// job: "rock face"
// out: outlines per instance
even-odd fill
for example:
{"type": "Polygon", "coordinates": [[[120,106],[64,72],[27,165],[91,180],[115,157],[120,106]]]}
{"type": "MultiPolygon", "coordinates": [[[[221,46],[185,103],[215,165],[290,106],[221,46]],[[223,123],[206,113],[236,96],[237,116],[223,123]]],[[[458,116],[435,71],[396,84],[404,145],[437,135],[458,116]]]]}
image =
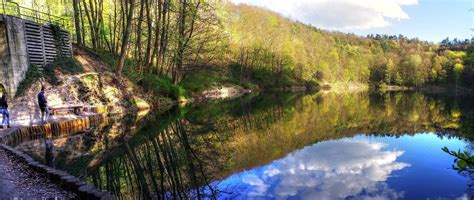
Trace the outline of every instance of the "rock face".
{"type": "MultiPolygon", "coordinates": [[[[4,88],[10,98],[13,98],[21,81],[24,79],[30,65],[31,64],[37,65],[40,69],[45,65],[53,61],[59,52],[55,46],[57,44],[54,40],[53,32],[49,26],[11,16],[4,15],[0,15],[0,91],[4,88]]],[[[61,29],[60,33],[62,38],[61,51],[62,55],[68,56],[72,56],[72,47],[69,33],[61,29]]]]}
{"type": "Polygon", "coordinates": [[[28,59],[23,20],[13,17],[1,15],[0,18],[0,86],[4,88],[10,98],[13,98],[20,83],[24,79],[29,66],[28,59]]]}

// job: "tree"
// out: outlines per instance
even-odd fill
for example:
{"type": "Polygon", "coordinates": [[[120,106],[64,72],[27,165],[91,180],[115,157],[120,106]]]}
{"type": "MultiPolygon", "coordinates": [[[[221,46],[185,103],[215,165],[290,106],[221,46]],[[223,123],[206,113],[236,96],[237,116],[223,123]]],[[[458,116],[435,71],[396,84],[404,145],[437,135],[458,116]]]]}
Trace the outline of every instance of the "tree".
{"type": "Polygon", "coordinates": [[[83,46],[82,41],[81,31],[80,20],[79,1],[80,0],[73,0],[74,18],[74,22],[76,34],[76,41],[79,46],[83,46]]]}
{"type": "Polygon", "coordinates": [[[128,55],[128,51],[130,35],[130,29],[131,29],[133,13],[135,6],[134,0],[128,0],[127,4],[126,2],[126,7],[128,7],[128,11],[127,9],[128,14],[126,20],[126,25],[124,33],[123,33],[120,58],[118,63],[116,72],[118,77],[121,78],[124,65],[125,65],[125,61],[128,55]]]}
{"type": "Polygon", "coordinates": [[[396,71],[395,80],[395,84],[398,85],[403,85],[404,81],[403,83],[403,79],[398,71],[397,73],[396,71]]]}
{"type": "Polygon", "coordinates": [[[185,52],[192,37],[194,32],[194,26],[196,22],[199,7],[201,4],[200,0],[193,4],[191,0],[181,0],[179,4],[179,14],[177,23],[178,29],[178,37],[177,48],[175,57],[176,61],[176,68],[174,68],[172,77],[174,83],[178,83],[182,77],[183,68],[184,64],[185,52]]]}
{"type": "Polygon", "coordinates": [[[395,69],[394,67],[395,67],[393,62],[392,59],[389,58],[387,62],[385,71],[384,82],[389,85],[392,84],[392,75],[395,69]]]}

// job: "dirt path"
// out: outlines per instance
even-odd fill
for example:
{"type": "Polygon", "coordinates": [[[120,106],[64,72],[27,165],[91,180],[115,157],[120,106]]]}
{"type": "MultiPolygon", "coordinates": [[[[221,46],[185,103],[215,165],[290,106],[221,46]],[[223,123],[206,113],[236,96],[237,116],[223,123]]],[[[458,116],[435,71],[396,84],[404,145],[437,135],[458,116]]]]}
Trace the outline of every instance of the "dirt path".
{"type": "Polygon", "coordinates": [[[0,199],[70,199],[75,197],[75,194],[64,190],[41,175],[31,171],[28,166],[20,162],[16,161],[2,149],[0,149],[0,199]]]}

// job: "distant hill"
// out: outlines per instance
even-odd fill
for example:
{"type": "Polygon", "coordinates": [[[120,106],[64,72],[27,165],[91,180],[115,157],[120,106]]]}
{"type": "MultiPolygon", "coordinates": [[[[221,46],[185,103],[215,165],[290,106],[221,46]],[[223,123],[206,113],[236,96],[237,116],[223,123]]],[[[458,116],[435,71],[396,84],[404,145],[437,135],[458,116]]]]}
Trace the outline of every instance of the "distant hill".
{"type": "MultiPolygon", "coordinates": [[[[287,74],[286,81],[288,85],[293,82],[313,80],[324,83],[345,82],[353,82],[395,85],[404,85],[417,86],[425,84],[438,84],[452,82],[459,82],[460,76],[459,65],[464,65],[465,53],[450,51],[438,55],[438,45],[415,39],[409,39],[403,36],[372,35],[365,37],[337,32],[326,31],[284,17],[274,12],[261,8],[249,5],[228,3],[225,7],[223,17],[225,29],[230,36],[230,49],[233,63],[244,66],[242,71],[253,69],[258,71],[267,70],[272,75],[287,74]]],[[[244,76],[250,79],[261,79],[265,82],[265,77],[251,76],[244,76]]]]}

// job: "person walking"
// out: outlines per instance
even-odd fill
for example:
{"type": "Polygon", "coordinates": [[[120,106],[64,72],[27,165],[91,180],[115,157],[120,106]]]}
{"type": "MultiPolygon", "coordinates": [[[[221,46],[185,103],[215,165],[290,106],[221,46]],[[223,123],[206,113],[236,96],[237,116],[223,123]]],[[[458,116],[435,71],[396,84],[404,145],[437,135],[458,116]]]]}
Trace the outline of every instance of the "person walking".
{"type": "Polygon", "coordinates": [[[10,116],[8,110],[8,104],[6,99],[6,95],[5,91],[2,95],[2,97],[0,99],[0,114],[2,114],[2,122],[0,126],[1,129],[3,129],[5,123],[7,124],[7,128],[11,128],[10,123],[10,116]]]}
{"type": "Polygon", "coordinates": [[[45,93],[45,88],[46,87],[42,86],[40,91],[37,96],[38,100],[38,104],[40,108],[41,112],[41,122],[44,123],[48,123],[49,114],[50,114],[47,104],[47,99],[45,93]]]}

